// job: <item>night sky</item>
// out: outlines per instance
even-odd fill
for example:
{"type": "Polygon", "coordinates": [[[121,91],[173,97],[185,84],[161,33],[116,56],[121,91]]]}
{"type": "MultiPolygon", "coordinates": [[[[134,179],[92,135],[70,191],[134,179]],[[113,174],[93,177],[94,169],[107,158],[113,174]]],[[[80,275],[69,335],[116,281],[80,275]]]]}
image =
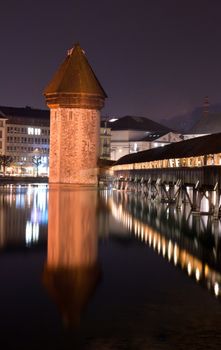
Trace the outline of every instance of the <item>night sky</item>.
{"type": "Polygon", "coordinates": [[[66,55],[66,51],[78,40],[86,53],[87,57],[97,76],[109,97],[101,114],[114,116],[133,115],[145,116],[155,120],[185,113],[202,104],[204,96],[208,95],[211,103],[221,103],[221,0],[68,0],[9,0],[0,2],[0,40],[1,44],[0,57],[1,62],[0,69],[1,86],[0,91],[0,105],[13,106],[30,106],[34,108],[46,108],[43,90],[66,55]]]}

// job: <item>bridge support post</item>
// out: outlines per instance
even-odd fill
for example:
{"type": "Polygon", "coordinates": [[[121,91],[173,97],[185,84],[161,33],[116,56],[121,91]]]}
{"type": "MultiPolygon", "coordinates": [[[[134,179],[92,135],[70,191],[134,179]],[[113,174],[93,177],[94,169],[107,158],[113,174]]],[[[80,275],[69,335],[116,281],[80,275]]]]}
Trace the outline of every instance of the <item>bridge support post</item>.
{"type": "Polygon", "coordinates": [[[157,178],[156,185],[156,192],[157,190],[156,199],[158,199],[160,202],[162,199],[162,193],[161,182],[161,178],[157,178]]]}
{"type": "Polygon", "coordinates": [[[192,209],[192,213],[198,215],[200,215],[200,209],[202,196],[199,190],[199,182],[198,180],[196,184],[194,188],[193,186],[193,194],[192,209]]]}
{"type": "Polygon", "coordinates": [[[219,189],[218,182],[217,182],[214,187],[215,195],[215,201],[213,213],[214,219],[216,219],[216,221],[219,217],[220,211],[220,193],[219,189]]]}
{"type": "Polygon", "coordinates": [[[151,182],[151,178],[149,178],[147,182],[147,197],[150,201],[151,197],[152,187],[151,182]]]}
{"type": "Polygon", "coordinates": [[[175,186],[172,182],[170,183],[169,184],[169,188],[168,195],[169,203],[174,203],[175,193],[175,186]]]}
{"type": "Polygon", "coordinates": [[[129,191],[128,190],[129,179],[127,177],[125,180],[125,191],[129,191]]]}
{"type": "Polygon", "coordinates": [[[183,198],[182,184],[181,180],[180,181],[179,179],[175,185],[175,200],[177,209],[181,209],[183,199],[182,196],[183,198]]]}
{"type": "Polygon", "coordinates": [[[205,197],[208,201],[209,206],[209,210],[208,210],[210,214],[214,212],[213,196],[213,192],[211,191],[206,191],[204,194],[205,197]],[[206,197],[206,192],[208,192],[207,196],[206,197]]]}

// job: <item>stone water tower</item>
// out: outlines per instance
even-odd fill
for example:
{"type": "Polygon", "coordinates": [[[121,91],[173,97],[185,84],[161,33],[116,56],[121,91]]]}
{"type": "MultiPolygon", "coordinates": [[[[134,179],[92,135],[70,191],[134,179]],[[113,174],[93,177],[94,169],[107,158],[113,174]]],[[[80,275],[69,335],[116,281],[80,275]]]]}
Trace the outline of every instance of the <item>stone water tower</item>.
{"type": "Polygon", "coordinates": [[[45,89],[44,94],[46,98],[46,102],[50,110],[50,156],[49,179],[50,183],[64,184],[97,185],[97,163],[99,155],[100,112],[104,105],[104,101],[107,96],[88,62],[84,52],[78,43],[72,49],[68,51],[67,57],[58,69],[51,81],[45,89]]]}

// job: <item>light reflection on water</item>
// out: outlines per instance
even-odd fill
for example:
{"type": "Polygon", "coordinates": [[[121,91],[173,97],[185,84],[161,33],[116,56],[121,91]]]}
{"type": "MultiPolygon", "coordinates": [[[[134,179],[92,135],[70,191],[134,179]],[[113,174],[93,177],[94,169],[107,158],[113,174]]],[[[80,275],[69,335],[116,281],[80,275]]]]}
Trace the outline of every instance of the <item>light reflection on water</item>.
{"type": "Polygon", "coordinates": [[[39,242],[44,242],[47,238],[48,207],[47,194],[47,185],[39,185],[17,186],[9,185],[0,188],[0,243],[2,248],[13,246],[22,246],[26,245],[28,247],[39,242]]]}
{"type": "MultiPolygon", "coordinates": [[[[1,189],[0,198],[0,241],[1,247],[13,245],[25,245],[29,247],[39,243],[39,241],[46,242],[48,237],[47,273],[55,274],[57,270],[61,271],[93,268],[97,265],[98,236],[109,236],[109,214],[126,229],[123,236],[134,236],[139,240],[153,249],[160,255],[181,269],[192,278],[204,285],[218,297],[221,292],[221,256],[220,252],[221,220],[214,220],[210,215],[193,216],[187,204],[181,210],[177,210],[174,206],[162,205],[148,201],[144,196],[115,191],[102,191],[98,192],[94,190],[86,191],[73,190],[63,186],[50,186],[50,194],[48,200],[48,185],[40,185],[17,186],[9,185],[1,189]]],[[[207,203],[202,203],[203,208],[207,206],[207,203]]]]}
{"type": "MultiPolygon", "coordinates": [[[[92,340],[90,349],[116,349],[120,348],[113,340],[113,334],[105,328],[114,329],[114,336],[122,337],[133,335],[131,349],[147,348],[169,335],[175,343],[170,348],[178,348],[177,339],[173,334],[175,328],[177,332],[199,332],[198,326],[204,313],[200,306],[194,304],[201,297],[207,311],[205,319],[203,334],[210,332],[220,315],[219,302],[221,283],[220,220],[214,220],[208,216],[193,216],[188,206],[184,206],[180,212],[173,206],[162,205],[148,201],[145,197],[114,191],[99,191],[87,189],[83,191],[65,186],[31,186],[18,187],[10,186],[0,190],[0,234],[1,254],[8,251],[12,259],[14,252],[7,248],[24,249],[30,253],[34,248],[44,252],[43,264],[38,262],[40,270],[38,278],[44,292],[39,293],[35,302],[44,309],[49,305],[58,310],[62,327],[77,329],[84,326],[81,336],[86,342],[86,335],[92,340]],[[193,303],[185,298],[179,288],[179,284],[193,293],[193,303]],[[146,342],[143,347],[139,347],[138,333],[146,342]],[[101,339],[107,331],[110,340],[109,344],[101,339]],[[185,280],[193,282],[195,289],[185,280]],[[201,290],[206,291],[206,296],[201,294],[201,290]],[[174,274],[173,270],[178,271],[179,275],[174,274]],[[172,273],[168,266],[172,266],[172,273]]],[[[36,254],[31,260],[34,267],[37,259],[36,254]]],[[[217,338],[215,346],[221,344],[221,340],[217,338]]],[[[51,317],[49,311],[48,322],[52,322],[51,317]]],[[[37,327],[41,327],[41,316],[37,327]]],[[[80,349],[88,349],[81,344],[80,349]]],[[[29,294],[32,290],[22,291],[29,294]]]]}
{"type": "Polygon", "coordinates": [[[47,261],[44,272],[44,283],[49,292],[58,305],[64,322],[68,326],[74,326],[79,324],[82,310],[85,307],[98,282],[100,274],[100,268],[97,260],[98,254],[98,234],[97,211],[97,193],[96,189],[82,192],[77,189],[70,190],[62,186],[50,186],[49,199],[48,238],[47,261]]]}
{"type": "Polygon", "coordinates": [[[144,197],[142,198],[138,196],[116,191],[114,195],[109,197],[109,204],[112,214],[116,220],[122,223],[126,228],[130,232],[145,244],[152,248],[160,255],[167,259],[175,265],[180,267],[191,277],[195,278],[196,282],[200,282],[215,294],[218,298],[221,293],[221,274],[220,270],[221,264],[220,246],[221,234],[221,225],[220,220],[215,220],[209,216],[193,216],[188,205],[181,211],[177,210],[174,206],[157,205],[150,202],[144,197]]]}

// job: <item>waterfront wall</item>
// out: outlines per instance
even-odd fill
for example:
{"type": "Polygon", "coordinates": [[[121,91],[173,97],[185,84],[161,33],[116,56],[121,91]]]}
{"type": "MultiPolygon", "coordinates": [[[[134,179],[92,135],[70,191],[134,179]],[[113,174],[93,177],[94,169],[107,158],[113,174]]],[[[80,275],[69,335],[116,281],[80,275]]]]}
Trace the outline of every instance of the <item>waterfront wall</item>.
{"type": "Polygon", "coordinates": [[[10,176],[6,176],[4,177],[0,177],[0,187],[1,185],[10,184],[20,184],[37,183],[48,183],[48,177],[33,177],[25,176],[27,177],[10,176]]]}

